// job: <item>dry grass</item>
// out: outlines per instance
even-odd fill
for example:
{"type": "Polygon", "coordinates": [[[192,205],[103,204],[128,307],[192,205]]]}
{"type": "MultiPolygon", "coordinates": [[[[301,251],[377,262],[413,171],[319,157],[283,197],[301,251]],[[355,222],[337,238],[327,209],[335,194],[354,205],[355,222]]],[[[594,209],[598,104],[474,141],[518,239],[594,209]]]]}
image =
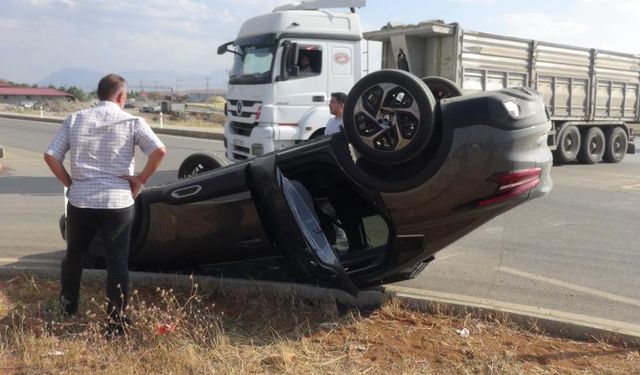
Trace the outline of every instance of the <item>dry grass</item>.
{"type": "Polygon", "coordinates": [[[107,341],[101,334],[103,310],[103,285],[96,282],[84,283],[79,317],[65,318],[60,315],[55,303],[58,287],[56,282],[23,276],[0,281],[0,374],[265,374],[468,374],[521,374],[592,373],[621,374],[640,373],[640,356],[637,349],[616,347],[600,342],[584,343],[548,337],[524,331],[508,323],[482,320],[471,317],[430,314],[409,310],[396,300],[369,311],[360,311],[339,306],[333,301],[307,301],[293,296],[259,292],[215,290],[210,286],[176,290],[143,286],[132,293],[129,314],[136,323],[125,337],[107,341]],[[463,338],[456,330],[467,328],[471,335],[463,338]]]}

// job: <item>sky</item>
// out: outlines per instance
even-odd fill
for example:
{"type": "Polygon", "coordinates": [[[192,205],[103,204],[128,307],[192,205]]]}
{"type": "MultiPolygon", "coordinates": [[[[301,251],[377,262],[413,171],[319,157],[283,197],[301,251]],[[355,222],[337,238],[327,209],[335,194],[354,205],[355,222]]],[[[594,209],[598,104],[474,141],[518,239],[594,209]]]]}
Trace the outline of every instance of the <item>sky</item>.
{"type": "MultiPolygon", "coordinates": [[[[230,55],[218,56],[216,50],[218,45],[233,40],[243,21],[250,17],[272,11],[275,6],[290,2],[284,0],[0,0],[0,78],[16,82],[33,83],[56,71],[67,68],[82,68],[105,72],[119,72],[135,70],[170,70],[185,74],[202,74],[231,67],[230,55]]],[[[388,22],[413,23],[435,19],[458,23],[465,29],[494,33],[585,47],[640,54],[640,0],[368,0],[366,6],[359,11],[363,31],[377,30],[388,22]]]]}

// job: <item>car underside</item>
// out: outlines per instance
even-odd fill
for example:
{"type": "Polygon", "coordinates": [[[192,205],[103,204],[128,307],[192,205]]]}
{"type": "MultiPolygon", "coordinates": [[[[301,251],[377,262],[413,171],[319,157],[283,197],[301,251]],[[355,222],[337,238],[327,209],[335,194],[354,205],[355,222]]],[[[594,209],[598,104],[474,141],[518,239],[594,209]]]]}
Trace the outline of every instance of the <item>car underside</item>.
{"type": "MultiPolygon", "coordinates": [[[[139,270],[206,274],[319,284],[339,288],[355,295],[360,288],[413,278],[433,259],[436,253],[494,217],[532,198],[544,196],[552,187],[550,175],[551,155],[545,140],[550,124],[540,96],[529,89],[508,89],[465,96],[454,95],[435,98],[425,83],[405,72],[381,70],[362,79],[350,93],[345,106],[345,131],[232,165],[205,165],[209,159],[199,159],[180,172],[184,178],[173,183],[144,190],[136,201],[136,219],[133,233],[130,267],[139,270]]],[[[99,265],[103,257],[98,238],[88,257],[92,265],[99,265]]]]}

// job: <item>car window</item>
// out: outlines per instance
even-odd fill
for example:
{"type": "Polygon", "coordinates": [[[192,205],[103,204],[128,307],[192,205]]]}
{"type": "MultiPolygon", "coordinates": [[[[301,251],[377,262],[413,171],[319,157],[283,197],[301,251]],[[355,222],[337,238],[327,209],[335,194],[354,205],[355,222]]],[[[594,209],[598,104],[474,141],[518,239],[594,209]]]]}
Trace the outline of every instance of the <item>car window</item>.
{"type": "Polygon", "coordinates": [[[380,215],[376,215],[363,218],[363,223],[368,242],[372,247],[376,247],[385,245],[388,241],[389,233],[388,225],[380,215]]]}

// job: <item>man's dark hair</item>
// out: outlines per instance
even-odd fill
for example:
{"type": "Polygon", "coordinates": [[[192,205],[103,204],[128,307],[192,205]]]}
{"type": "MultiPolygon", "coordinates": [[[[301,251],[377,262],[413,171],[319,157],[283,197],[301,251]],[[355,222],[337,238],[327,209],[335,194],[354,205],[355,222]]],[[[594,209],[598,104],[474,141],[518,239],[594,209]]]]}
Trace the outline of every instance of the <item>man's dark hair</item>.
{"type": "Polygon", "coordinates": [[[336,101],[337,102],[343,104],[345,103],[347,96],[345,93],[341,92],[333,92],[335,93],[331,93],[331,97],[334,97],[336,101]]]}
{"type": "Polygon", "coordinates": [[[97,92],[98,99],[102,101],[107,100],[114,99],[119,91],[125,86],[126,82],[124,78],[118,75],[114,74],[108,74],[102,78],[99,82],[97,92]]]}

